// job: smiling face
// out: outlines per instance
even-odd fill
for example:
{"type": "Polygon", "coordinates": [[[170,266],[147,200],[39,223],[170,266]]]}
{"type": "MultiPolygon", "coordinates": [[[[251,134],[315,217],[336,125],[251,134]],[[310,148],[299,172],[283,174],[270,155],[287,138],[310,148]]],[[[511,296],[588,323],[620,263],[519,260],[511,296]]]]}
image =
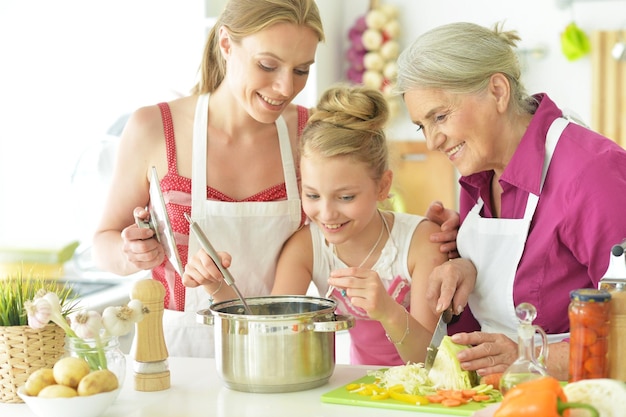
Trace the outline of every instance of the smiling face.
{"type": "Polygon", "coordinates": [[[242,39],[241,43],[236,43],[231,40],[225,27],[220,28],[219,34],[222,53],[226,61],[226,72],[224,84],[242,107],[257,121],[265,123],[273,123],[285,108],[304,87],[307,81],[310,68],[313,63],[319,39],[318,35],[310,28],[287,23],[279,23],[242,39]]]}
{"type": "Polygon", "coordinates": [[[372,179],[370,171],[365,163],[354,161],[350,156],[339,156],[328,158],[313,156],[301,158],[302,194],[303,209],[310,219],[318,225],[323,232],[327,241],[337,245],[362,238],[366,234],[378,234],[380,225],[372,221],[377,218],[377,204],[387,197],[391,183],[391,171],[386,171],[380,181],[372,179]]]}
{"type": "Polygon", "coordinates": [[[408,90],[403,97],[411,119],[423,132],[429,149],[444,152],[462,176],[493,169],[501,173],[510,159],[523,133],[516,128],[516,123],[512,123],[518,117],[511,117],[511,109],[508,105],[508,93],[506,81],[503,76],[497,75],[492,78],[487,90],[472,94],[453,94],[440,89],[427,88],[408,90]]]}

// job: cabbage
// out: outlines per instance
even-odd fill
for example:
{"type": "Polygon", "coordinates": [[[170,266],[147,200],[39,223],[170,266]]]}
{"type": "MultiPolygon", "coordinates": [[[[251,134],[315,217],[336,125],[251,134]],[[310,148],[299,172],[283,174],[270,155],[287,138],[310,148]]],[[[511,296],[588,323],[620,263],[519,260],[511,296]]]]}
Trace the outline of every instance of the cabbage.
{"type": "Polygon", "coordinates": [[[392,367],[386,370],[368,371],[368,375],[375,376],[379,381],[380,386],[387,388],[393,387],[397,385],[402,385],[406,393],[415,395],[424,394],[423,389],[428,383],[428,374],[422,363],[407,363],[407,365],[392,367]]]}
{"type": "Polygon", "coordinates": [[[456,355],[461,351],[471,346],[455,344],[449,336],[444,337],[439,347],[433,364],[428,374],[428,378],[434,387],[440,389],[451,389],[458,390],[469,389],[478,384],[478,374],[474,371],[467,371],[462,369],[456,355]]]}
{"type": "MultiPolygon", "coordinates": [[[[569,383],[564,388],[565,394],[569,402],[579,402],[591,405],[596,408],[601,417],[622,417],[626,408],[626,384],[620,380],[606,379],[590,379],[569,383]]],[[[571,409],[570,416],[582,417],[588,415],[586,411],[582,409],[571,409]]]]}

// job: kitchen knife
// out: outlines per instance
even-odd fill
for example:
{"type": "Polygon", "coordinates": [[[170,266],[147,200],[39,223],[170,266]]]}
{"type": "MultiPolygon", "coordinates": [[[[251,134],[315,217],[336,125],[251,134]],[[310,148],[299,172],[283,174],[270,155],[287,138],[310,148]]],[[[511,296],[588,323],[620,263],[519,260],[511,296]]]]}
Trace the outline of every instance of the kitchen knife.
{"type": "Polygon", "coordinates": [[[426,357],[424,366],[427,372],[431,369],[435,359],[439,346],[444,338],[447,334],[447,325],[451,320],[453,316],[451,308],[447,309],[441,314],[429,345],[427,349],[426,357]]]}

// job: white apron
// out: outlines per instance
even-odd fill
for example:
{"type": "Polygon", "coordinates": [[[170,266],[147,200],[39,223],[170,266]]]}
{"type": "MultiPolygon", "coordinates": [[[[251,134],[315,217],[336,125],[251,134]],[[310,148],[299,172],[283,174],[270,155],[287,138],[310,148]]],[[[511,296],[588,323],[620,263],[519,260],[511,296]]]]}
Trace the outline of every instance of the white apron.
{"type": "MultiPolygon", "coordinates": [[[[502,333],[517,342],[517,329],[520,321],[516,318],[513,296],[513,286],[517,268],[525,247],[531,221],[538,203],[539,196],[529,192],[525,213],[523,219],[483,218],[479,215],[484,203],[481,198],[468,214],[458,232],[457,245],[461,257],[469,259],[473,262],[478,272],[475,288],[467,301],[483,332],[502,333]]],[[[569,122],[564,118],[558,118],[551,125],[546,138],[546,151],[540,187],[541,192],[554,150],[563,130],[569,122]]],[[[562,334],[556,335],[548,335],[548,342],[561,341],[566,335],[562,334]]]]}
{"type": "MultiPolygon", "coordinates": [[[[209,94],[199,96],[194,121],[192,161],[191,217],[202,229],[217,251],[227,251],[232,257],[232,264],[229,269],[239,289],[245,297],[269,295],[273,286],[277,258],[284,242],[299,228],[301,221],[301,205],[294,162],[287,127],[281,116],[276,122],[288,200],[268,202],[226,202],[206,200],[206,167],[209,94]]],[[[214,357],[214,326],[196,324],[196,311],[210,307],[209,295],[203,287],[185,289],[185,312],[166,311],[164,318],[164,332],[170,356],[214,357]]],[[[188,257],[193,256],[200,248],[198,240],[190,233],[188,257]]]]}

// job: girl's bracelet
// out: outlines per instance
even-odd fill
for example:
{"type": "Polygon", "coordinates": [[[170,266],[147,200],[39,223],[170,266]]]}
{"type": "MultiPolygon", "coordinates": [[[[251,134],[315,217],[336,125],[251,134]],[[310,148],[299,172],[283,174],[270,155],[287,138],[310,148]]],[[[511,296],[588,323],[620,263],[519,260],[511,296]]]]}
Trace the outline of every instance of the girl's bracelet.
{"type": "Polygon", "coordinates": [[[405,331],[401,339],[397,342],[393,341],[390,336],[386,333],[385,334],[388,340],[396,346],[398,346],[402,344],[405,340],[409,333],[409,314],[408,310],[405,309],[406,321],[406,326],[405,331]]]}

